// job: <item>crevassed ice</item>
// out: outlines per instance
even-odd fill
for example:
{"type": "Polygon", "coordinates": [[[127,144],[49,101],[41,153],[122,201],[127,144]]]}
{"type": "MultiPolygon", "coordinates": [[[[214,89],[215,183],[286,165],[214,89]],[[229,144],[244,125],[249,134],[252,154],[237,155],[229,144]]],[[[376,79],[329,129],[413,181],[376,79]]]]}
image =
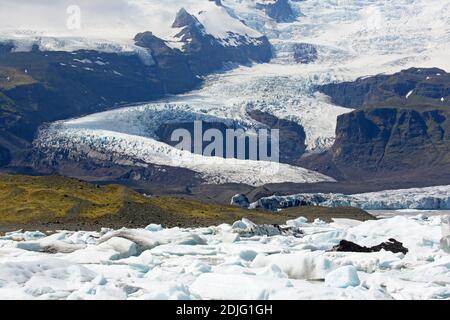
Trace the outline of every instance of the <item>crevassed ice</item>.
{"type": "MultiPolygon", "coordinates": [[[[141,108],[137,107],[135,112],[148,120],[148,127],[154,125],[153,119],[163,119],[155,113],[149,116],[147,107],[152,105],[170,121],[183,120],[188,118],[187,114],[209,116],[221,121],[238,121],[249,126],[257,125],[247,114],[248,109],[255,109],[270,113],[278,117],[295,121],[305,127],[307,148],[308,152],[322,152],[334,144],[337,116],[352,110],[333,106],[324,95],[314,93],[314,86],[334,81],[353,80],[360,77],[382,73],[392,73],[412,66],[450,68],[448,53],[450,49],[450,1],[432,0],[408,0],[392,1],[358,0],[336,1],[311,0],[299,2],[290,2],[293,7],[304,14],[292,23],[276,24],[260,10],[255,10],[253,1],[223,0],[223,4],[231,17],[245,21],[247,27],[269,37],[275,51],[275,57],[271,63],[242,67],[207,77],[203,87],[193,92],[165,100],[162,108],[160,102],[141,108]],[[303,42],[316,45],[319,53],[318,61],[308,65],[298,65],[293,60],[293,44],[303,42]],[[173,107],[174,103],[184,105],[184,113],[173,107]]],[[[142,123],[130,123],[126,112],[118,109],[110,126],[127,126],[125,133],[131,136],[142,131],[142,123]]],[[[90,117],[77,119],[78,128],[93,130],[91,136],[95,136],[94,131],[104,129],[95,127],[90,117]]],[[[64,127],[58,135],[69,141],[70,137],[64,127]]],[[[153,8],[155,1],[143,1],[142,7],[153,8]]],[[[171,1],[169,7],[173,9],[181,6],[180,1],[171,1]]],[[[196,6],[207,5],[202,2],[196,2],[196,6]]],[[[146,12],[151,15],[151,9],[146,12]]]]}

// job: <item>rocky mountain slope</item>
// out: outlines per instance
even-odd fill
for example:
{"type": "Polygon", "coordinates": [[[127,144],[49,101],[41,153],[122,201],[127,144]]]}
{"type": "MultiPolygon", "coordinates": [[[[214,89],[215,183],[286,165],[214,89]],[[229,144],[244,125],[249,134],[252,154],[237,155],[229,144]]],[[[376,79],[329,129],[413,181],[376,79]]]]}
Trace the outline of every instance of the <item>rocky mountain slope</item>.
{"type": "MultiPolygon", "coordinates": [[[[273,184],[266,190],[309,189],[381,190],[385,187],[422,186],[448,183],[447,128],[448,70],[448,3],[435,0],[413,0],[399,3],[347,1],[338,5],[316,0],[300,1],[272,0],[172,1],[164,5],[155,0],[125,3],[137,10],[123,26],[128,38],[103,40],[69,37],[55,31],[53,35],[40,31],[8,37],[0,51],[5,57],[38,56],[43,61],[59,58],[50,64],[56,76],[71,80],[73,87],[63,81],[50,82],[51,88],[72,87],[80,94],[67,97],[80,103],[67,114],[60,114],[71,101],[40,106],[34,102],[31,107],[59,114],[56,119],[42,119],[47,113],[27,111],[27,116],[9,114],[8,123],[23,123],[15,126],[29,135],[8,129],[0,137],[0,161],[18,169],[74,175],[92,180],[98,177],[135,184],[147,184],[149,189],[180,179],[179,189],[190,190],[206,183],[239,185],[240,190],[254,185],[258,191],[265,184],[273,184]],[[175,149],[170,137],[174,129],[183,128],[192,133],[194,120],[202,120],[206,128],[214,128],[222,132],[228,128],[256,129],[265,128],[281,128],[281,169],[276,175],[266,163],[193,156],[175,149]],[[42,126],[30,152],[24,152],[38,123],[62,119],[42,126]],[[97,113],[137,99],[159,99],[155,101],[97,113]],[[123,59],[133,60],[135,65],[129,69],[123,59]],[[344,182],[336,187],[330,176],[344,182]],[[107,88],[97,88],[96,84],[105,82],[107,88]],[[129,32],[136,24],[140,24],[137,32],[129,32]]],[[[3,93],[23,87],[40,85],[47,71],[37,72],[24,64],[4,67],[14,69],[14,83],[1,81],[5,113],[11,113],[13,100],[3,93]]],[[[119,31],[114,27],[109,27],[105,37],[119,31]]],[[[22,108],[30,107],[23,102],[22,108]]]]}
{"type": "Polygon", "coordinates": [[[387,106],[404,107],[424,109],[428,107],[432,109],[448,109],[450,106],[450,74],[444,70],[437,68],[410,68],[390,75],[384,74],[373,76],[360,78],[354,81],[322,85],[318,87],[319,91],[331,97],[332,102],[338,105],[354,109],[358,109],[372,107],[380,107],[387,106]]]}
{"type": "Polygon", "coordinates": [[[383,177],[398,179],[402,176],[413,177],[418,180],[437,179],[443,182],[448,181],[450,169],[450,75],[443,70],[434,68],[413,68],[390,75],[382,75],[358,79],[354,82],[348,82],[324,85],[318,89],[330,95],[333,101],[347,107],[359,109],[338,117],[335,142],[328,154],[317,157],[319,163],[323,160],[322,167],[329,175],[333,171],[342,177],[351,180],[363,175],[367,177],[383,177]]]}
{"type": "Polygon", "coordinates": [[[67,45],[61,40],[60,46],[49,50],[48,43],[53,44],[58,40],[42,38],[19,40],[13,37],[0,42],[0,129],[0,164],[5,165],[17,153],[7,145],[2,143],[2,139],[9,140],[11,135],[30,143],[35,136],[36,129],[44,123],[111,109],[119,105],[159,99],[169,94],[179,94],[193,89],[202,83],[201,77],[223,68],[226,63],[246,64],[253,62],[268,62],[272,55],[271,46],[266,37],[259,34],[228,15],[220,6],[213,5],[209,11],[204,11],[199,19],[182,8],[177,13],[171,28],[175,34],[169,41],[160,38],[148,31],[135,36],[134,43],[128,52],[115,51],[114,44],[97,45],[92,48],[74,50],[70,49],[70,38],[67,45]],[[201,18],[212,19],[208,14],[218,18],[226,19],[232,25],[222,24],[221,34],[217,34],[217,30],[201,23],[201,18]],[[23,49],[25,43],[28,48],[23,49]]]}

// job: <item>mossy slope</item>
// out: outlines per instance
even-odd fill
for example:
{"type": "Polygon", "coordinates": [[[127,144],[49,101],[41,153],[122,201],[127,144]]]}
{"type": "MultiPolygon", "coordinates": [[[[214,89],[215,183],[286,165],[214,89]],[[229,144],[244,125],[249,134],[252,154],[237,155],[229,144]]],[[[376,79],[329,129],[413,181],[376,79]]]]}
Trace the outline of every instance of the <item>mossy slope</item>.
{"type": "MultiPolygon", "coordinates": [[[[192,227],[215,225],[223,223],[231,223],[245,217],[257,223],[282,224],[301,215],[306,216],[311,220],[317,217],[322,217],[328,213],[335,218],[347,213],[349,209],[321,209],[313,208],[299,210],[288,210],[277,213],[254,210],[247,210],[225,205],[206,203],[186,198],[166,197],[146,197],[124,186],[118,185],[97,185],[59,176],[27,176],[0,174],[0,230],[7,231],[14,229],[31,229],[52,230],[59,229],[80,230],[94,230],[104,227],[118,228],[123,227],[143,227],[150,223],[157,223],[169,227],[173,226],[192,227]]],[[[353,209],[351,218],[370,219],[370,215],[359,209],[353,209]]]]}

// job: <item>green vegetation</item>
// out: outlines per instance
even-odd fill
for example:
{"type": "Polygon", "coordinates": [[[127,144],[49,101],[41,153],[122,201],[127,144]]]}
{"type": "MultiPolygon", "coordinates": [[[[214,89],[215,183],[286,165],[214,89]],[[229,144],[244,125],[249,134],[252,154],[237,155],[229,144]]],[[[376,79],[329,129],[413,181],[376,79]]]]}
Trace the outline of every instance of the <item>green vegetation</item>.
{"type": "Polygon", "coordinates": [[[257,223],[282,224],[289,220],[303,215],[312,221],[318,217],[329,221],[331,217],[345,217],[365,220],[374,218],[362,210],[350,208],[295,208],[276,213],[264,211],[243,209],[231,206],[200,202],[192,199],[169,197],[146,197],[124,186],[118,185],[106,185],[102,186],[59,176],[27,176],[0,174],[0,229],[6,231],[20,228],[37,230],[70,229],[96,230],[102,227],[118,228],[123,227],[143,227],[151,223],[157,223],[169,227],[175,226],[192,227],[215,225],[223,223],[232,223],[245,217],[257,223]]]}
{"type": "Polygon", "coordinates": [[[24,72],[18,70],[10,67],[0,66],[0,89],[6,90],[10,90],[14,88],[19,86],[28,85],[36,83],[36,81],[30,76],[24,72]]]}
{"type": "Polygon", "coordinates": [[[118,185],[111,185],[101,186],[59,176],[36,176],[0,175],[0,225],[16,225],[59,221],[63,223],[105,221],[115,225],[128,224],[143,226],[147,223],[154,222],[170,225],[187,224],[205,224],[221,222],[232,222],[246,216],[257,220],[266,219],[274,214],[270,213],[246,210],[234,207],[203,203],[188,199],[168,197],[146,197],[124,186],[118,185]]]}
{"type": "Polygon", "coordinates": [[[25,223],[36,220],[59,218],[67,218],[75,216],[82,218],[100,218],[106,215],[115,214],[124,206],[125,201],[144,201],[140,195],[122,186],[113,185],[101,187],[71,179],[54,176],[46,177],[37,177],[0,175],[0,224],[25,223]]]}

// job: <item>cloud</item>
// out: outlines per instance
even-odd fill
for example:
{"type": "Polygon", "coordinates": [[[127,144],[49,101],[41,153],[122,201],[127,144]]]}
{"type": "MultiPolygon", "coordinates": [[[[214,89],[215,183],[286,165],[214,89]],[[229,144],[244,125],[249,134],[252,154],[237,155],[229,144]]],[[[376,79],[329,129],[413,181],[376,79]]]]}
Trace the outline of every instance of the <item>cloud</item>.
{"type": "Polygon", "coordinates": [[[106,39],[114,38],[133,39],[138,32],[151,31],[162,38],[169,39],[175,33],[171,26],[179,9],[183,7],[193,13],[215,6],[214,2],[207,0],[56,0],[0,0],[0,35],[10,34],[17,30],[26,30],[38,35],[42,34],[50,36],[67,36],[106,39]],[[66,9],[73,5],[79,6],[81,13],[81,30],[67,29],[67,21],[70,17],[66,9]]]}
{"type": "Polygon", "coordinates": [[[103,33],[106,37],[115,34],[118,36],[130,35],[137,31],[141,31],[144,26],[145,17],[136,5],[126,0],[60,0],[56,1],[52,0],[0,0],[0,30],[28,30],[49,32],[55,34],[61,34],[79,36],[101,36],[103,33]],[[70,17],[67,11],[68,8],[74,5],[78,6],[81,11],[81,30],[70,30],[67,26],[67,21],[70,17]]]}

